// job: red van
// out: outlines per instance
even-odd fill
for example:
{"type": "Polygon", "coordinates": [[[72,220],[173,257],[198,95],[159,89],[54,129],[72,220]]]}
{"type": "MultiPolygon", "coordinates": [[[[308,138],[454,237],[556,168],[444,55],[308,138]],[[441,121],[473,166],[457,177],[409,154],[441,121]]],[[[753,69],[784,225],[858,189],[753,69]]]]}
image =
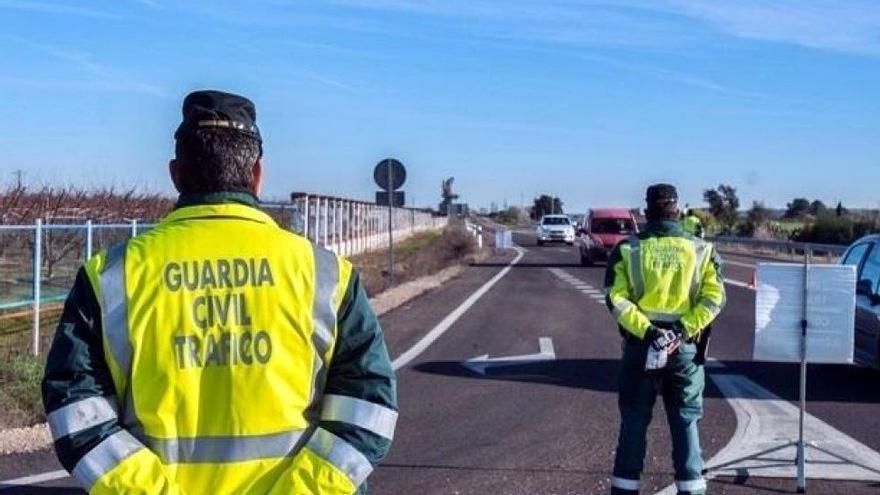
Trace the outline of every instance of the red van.
{"type": "Polygon", "coordinates": [[[579,249],[581,264],[585,266],[589,266],[600,260],[607,260],[612,251],[621,241],[625,240],[630,236],[638,233],[638,228],[636,220],[631,211],[625,208],[596,208],[589,210],[583,226],[580,230],[577,241],[579,249]]]}

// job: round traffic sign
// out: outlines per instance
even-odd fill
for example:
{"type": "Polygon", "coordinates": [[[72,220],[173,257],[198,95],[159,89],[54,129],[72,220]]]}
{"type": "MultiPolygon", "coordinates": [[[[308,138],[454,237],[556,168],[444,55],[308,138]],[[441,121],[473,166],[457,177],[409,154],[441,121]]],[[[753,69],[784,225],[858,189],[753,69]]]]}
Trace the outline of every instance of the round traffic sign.
{"type": "Polygon", "coordinates": [[[392,158],[386,158],[378,163],[374,170],[374,180],[379,187],[385,190],[397,190],[403,185],[406,179],[406,171],[404,166],[399,160],[392,158]]]}

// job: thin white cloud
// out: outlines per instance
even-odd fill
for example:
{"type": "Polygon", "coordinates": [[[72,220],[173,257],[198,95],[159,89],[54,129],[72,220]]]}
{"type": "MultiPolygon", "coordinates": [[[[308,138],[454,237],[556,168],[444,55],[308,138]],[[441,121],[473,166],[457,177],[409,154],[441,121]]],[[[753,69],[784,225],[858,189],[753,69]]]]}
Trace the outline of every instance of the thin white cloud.
{"type": "Polygon", "coordinates": [[[58,3],[26,0],[0,0],[0,9],[10,9],[48,14],[59,15],[67,15],[105,19],[121,19],[120,15],[79,6],[58,3]]]}
{"type": "Polygon", "coordinates": [[[333,0],[338,4],[359,9],[386,11],[422,16],[432,16],[446,22],[446,28],[468,32],[476,36],[513,41],[534,42],[573,46],[633,46],[652,47],[676,45],[693,38],[674,24],[656,16],[650,19],[626,9],[590,1],[581,2],[558,0],[507,0],[503,2],[483,0],[333,0]]]}
{"type": "Polygon", "coordinates": [[[507,0],[503,2],[487,0],[333,0],[338,4],[354,8],[386,11],[451,19],[472,30],[505,32],[504,38],[574,45],[604,44],[626,46],[677,44],[689,41],[698,42],[701,31],[690,32],[694,21],[719,33],[739,38],[791,44],[810,48],[873,56],[880,55],[880,1],[874,0],[545,0],[507,0]]]}
{"type": "Polygon", "coordinates": [[[312,71],[307,71],[302,74],[308,78],[316,81],[325,85],[349,91],[356,91],[356,88],[335,78],[312,71]]]}
{"type": "Polygon", "coordinates": [[[20,37],[6,36],[10,39],[15,40],[31,49],[60,61],[68,63],[94,79],[80,80],[70,78],[46,79],[46,84],[57,85],[65,81],[70,81],[69,89],[82,88],[98,89],[102,87],[109,90],[131,92],[166,98],[168,94],[157,86],[134,78],[117,68],[97,62],[91,53],[76,49],[39,43],[20,37]]]}
{"type": "Polygon", "coordinates": [[[739,0],[733,1],[703,0],[661,0],[659,4],[664,4],[672,11],[698,19],[725,33],[743,38],[786,43],[812,48],[868,55],[880,55],[880,2],[873,0],[777,0],[772,2],[765,0],[739,0]]]}
{"type": "Polygon", "coordinates": [[[757,98],[768,97],[765,94],[741,90],[716,81],[711,79],[686,72],[656,66],[630,62],[615,58],[593,54],[579,54],[578,57],[590,61],[596,62],[619,69],[695,88],[728,95],[757,98]]]}
{"type": "Polygon", "coordinates": [[[119,81],[96,79],[35,78],[28,78],[5,76],[0,76],[0,86],[13,87],[28,89],[40,89],[58,91],[110,92],[129,93],[135,92],[162,97],[167,96],[164,92],[152,85],[126,81],[119,81]]]}
{"type": "Polygon", "coordinates": [[[153,0],[134,0],[135,2],[148,7],[156,9],[163,9],[165,5],[163,5],[157,1],[153,0]]]}

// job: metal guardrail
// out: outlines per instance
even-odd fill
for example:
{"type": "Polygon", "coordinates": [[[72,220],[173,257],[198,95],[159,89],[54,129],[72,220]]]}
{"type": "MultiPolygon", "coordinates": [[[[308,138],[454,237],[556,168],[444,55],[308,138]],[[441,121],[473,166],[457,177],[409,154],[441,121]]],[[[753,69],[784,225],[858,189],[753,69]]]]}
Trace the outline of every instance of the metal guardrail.
{"type": "Polygon", "coordinates": [[[466,229],[474,238],[477,243],[477,248],[482,251],[483,245],[483,235],[482,237],[483,228],[481,225],[475,224],[470,222],[469,220],[465,219],[465,225],[466,229]]]}
{"type": "Polygon", "coordinates": [[[839,257],[845,252],[848,246],[841,245],[787,241],[765,240],[727,236],[718,236],[708,239],[717,246],[728,246],[736,248],[747,248],[751,250],[775,253],[793,257],[802,256],[807,253],[814,257],[823,257],[831,259],[839,257]]]}

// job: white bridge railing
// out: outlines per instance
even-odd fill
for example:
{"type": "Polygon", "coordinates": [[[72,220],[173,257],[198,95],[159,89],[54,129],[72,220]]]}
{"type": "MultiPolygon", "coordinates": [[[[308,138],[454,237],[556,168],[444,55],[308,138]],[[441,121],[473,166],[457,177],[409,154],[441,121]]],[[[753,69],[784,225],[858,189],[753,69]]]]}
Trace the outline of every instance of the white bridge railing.
{"type": "MultiPolygon", "coordinates": [[[[80,265],[101,249],[151,228],[155,225],[132,220],[126,223],[100,224],[88,220],[81,224],[56,224],[38,219],[32,224],[14,225],[0,224],[0,317],[8,316],[24,308],[32,310],[33,332],[31,344],[32,353],[38,354],[40,345],[40,317],[43,305],[63,301],[80,265]]],[[[293,194],[290,203],[261,203],[260,208],[272,216],[281,226],[304,236],[316,243],[344,256],[350,256],[388,246],[389,208],[362,201],[317,194],[293,194]]],[[[391,212],[395,243],[420,232],[444,228],[448,223],[448,218],[435,216],[428,210],[394,207],[391,212]]]]}
{"type": "MultiPolygon", "coordinates": [[[[368,202],[325,195],[305,193],[293,193],[291,197],[291,203],[265,203],[260,206],[271,214],[274,209],[282,213],[283,221],[282,225],[339,254],[349,256],[388,246],[389,208],[368,202]],[[285,212],[288,208],[290,212],[289,218],[285,212]]],[[[443,228],[448,224],[448,218],[434,215],[430,210],[410,208],[391,208],[394,242],[406,239],[416,233],[443,228]]]]}

